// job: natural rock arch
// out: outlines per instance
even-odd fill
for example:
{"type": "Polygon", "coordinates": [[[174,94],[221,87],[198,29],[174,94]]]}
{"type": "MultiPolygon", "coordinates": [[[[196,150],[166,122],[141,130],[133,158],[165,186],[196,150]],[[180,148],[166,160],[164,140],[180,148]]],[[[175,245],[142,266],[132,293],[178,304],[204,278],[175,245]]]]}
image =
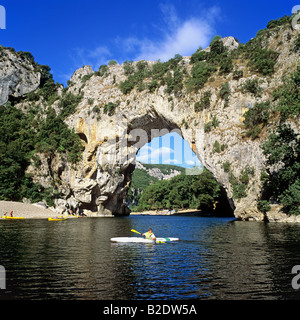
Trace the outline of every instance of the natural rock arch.
{"type": "MultiPolygon", "coordinates": [[[[221,74],[217,71],[201,86],[196,88],[184,86],[175,91],[169,90],[165,82],[158,82],[153,86],[150,78],[139,80],[141,86],[130,84],[123,65],[111,64],[94,72],[91,67],[85,66],[75,72],[70,81],[72,85],[68,87],[67,92],[83,97],[75,112],[65,120],[71,128],[75,128],[75,132],[86,138],[87,142],[82,157],[82,161],[75,166],[67,166],[58,187],[67,203],[72,202],[96,215],[121,215],[129,214],[123,201],[130,183],[130,176],[135,164],[135,157],[139,148],[153,138],[151,131],[156,130],[156,136],[163,134],[163,128],[170,131],[176,129],[181,131],[182,137],[186,140],[201,162],[213,175],[224,190],[235,216],[241,219],[264,220],[265,215],[256,208],[261,195],[261,173],[265,166],[265,160],[261,147],[262,140],[268,135],[267,130],[254,140],[244,135],[244,114],[258,103],[272,100],[272,92],[283,84],[283,76],[287,70],[294,70],[299,58],[298,54],[291,53],[290,45],[285,45],[280,51],[273,74],[267,77],[259,72],[254,72],[244,61],[235,61],[234,67],[240,74],[236,78],[233,73],[221,74]],[[243,88],[250,82],[259,84],[259,95],[243,88]],[[131,86],[119,86],[127,82],[131,86]]],[[[178,62],[187,75],[192,76],[191,57],[184,57],[178,62]]],[[[296,37],[296,31],[284,30],[281,35],[282,39],[296,37]]],[[[135,68],[147,65],[150,71],[155,62],[133,62],[135,68]]],[[[268,41],[275,45],[279,40],[275,33],[268,41]]],[[[233,38],[221,41],[229,41],[231,49],[238,45],[233,38]]]]}
{"type": "MultiPolygon", "coordinates": [[[[32,173],[34,182],[38,182],[46,188],[54,187],[62,197],[56,200],[55,207],[64,210],[68,207],[84,209],[95,215],[116,215],[129,213],[122,201],[130,183],[130,175],[134,168],[135,157],[139,148],[153,137],[151,130],[156,130],[156,136],[164,134],[163,130],[180,130],[183,136],[204,166],[212,173],[224,190],[236,217],[241,219],[264,220],[265,215],[256,208],[261,195],[261,173],[265,168],[265,159],[260,146],[264,138],[268,137],[268,127],[264,128],[258,137],[254,140],[244,135],[244,114],[258,103],[272,101],[272,93],[283,85],[287,75],[295,70],[299,62],[299,53],[295,49],[299,31],[283,25],[279,30],[271,27],[269,31],[259,33],[255,39],[257,49],[276,49],[278,56],[274,69],[268,76],[249,59],[233,59],[233,72],[226,73],[220,72],[222,66],[210,66],[209,79],[193,72],[193,62],[191,56],[173,60],[182,70],[182,86],[176,87],[175,71],[172,66],[160,81],[149,76],[135,78],[134,84],[130,81],[124,65],[112,64],[101,66],[96,73],[90,66],[85,66],[75,71],[67,88],[57,87],[57,100],[52,102],[51,106],[58,114],[61,112],[59,99],[74,96],[74,101],[80,101],[76,106],[72,104],[73,113],[63,120],[79,135],[85,146],[80,163],[69,163],[67,155],[58,152],[49,158],[46,153],[39,154],[41,164],[38,169],[31,165],[27,168],[27,173],[32,173]],[[257,94],[250,90],[246,83],[255,83],[257,94]],[[245,172],[250,176],[246,179],[242,179],[245,172]],[[247,185],[242,185],[242,180],[247,180],[247,185]]],[[[5,66],[2,72],[0,105],[4,104],[10,99],[16,107],[25,110],[24,95],[37,89],[41,83],[41,71],[27,54],[15,54],[14,50],[4,48],[2,52],[5,66]]],[[[131,63],[135,70],[146,68],[152,72],[155,62],[151,61],[131,63]]],[[[233,37],[222,39],[224,46],[231,50],[239,46],[233,37]]],[[[50,103],[41,96],[39,102],[46,111],[50,103]]],[[[162,65],[156,64],[156,75],[158,70],[162,65]]],[[[197,54],[196,60],[204,58],[197,54]]],[[[203,52],[210,52],[211,48],[207,48],[203,52]]],[[[294,123],[298,131],[298,123],[294,123]]]]}
{"type": "MultiPolygon", "coordinates": [[[[205,135],[204,129],[205,123],[204,121],[195,128],[190,122],[190,128],[181,117],[168,116],[168,111],[160,95],[152,95],[152,103],[157,99],[156,103],[150,105],[133,113],[124,112],[121,104],[117,114],[100,121],[84,117],[81,113],[72,119],[78,134],[86,136],[89,142],[83,155],[83,160],[76,173],[77,177],[81,176],[76,187],[76,179],[73,183],[75,192],[74,196],[81,208],[90,209],[97,215],[125,215],[129,213],[123,201],[128,190],[132,173],[135,167],[135,160],[138,150],[153,139],[171,132],[177,132],[186,140],[204,166],[213,173],[222,188],[223,195],[227,196],[228,204],[227,211],[234,211],[236,207],[234,200],[230,196],[228,185],[223,181],[228,178],[219,162],[226,153],[216,154],[214,158],[207,155],[213,146],[211,135],[215,138],[220,134],[215,131],[205,135]],[[85,199],[81,200],[81,194],[85,194],[85,199]]],[[[249,147],[247,153],[233,151],[233,155],[239,160],[241,156],[249,157],[249,147]]],[[[228,139],[233,140],[232,131],[228,139]]],[[[203,118],[206,120],[210,117],[206,114],[203,118]]]]}

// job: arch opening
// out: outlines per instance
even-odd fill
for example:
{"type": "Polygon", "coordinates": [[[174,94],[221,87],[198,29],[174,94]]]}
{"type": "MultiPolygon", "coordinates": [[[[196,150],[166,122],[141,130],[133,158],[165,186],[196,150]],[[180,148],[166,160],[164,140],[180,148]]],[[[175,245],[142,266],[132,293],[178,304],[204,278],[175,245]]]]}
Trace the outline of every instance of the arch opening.
{"type": "MultiPolygon", "coordinates": [[[[157,166],[174,165],[180,167],[184,176],[191,177],[199,176],[203,168],[200,160],[204,155],[202,149],[206,147],[201,140],[202,135],[201,130],[195,132],[183,124],[177,124],[176,119],[168,120],[160,114],[153,108],[145,114],[130,120],[126,117],[119,119],[116,123],[116,129],[107,133],[101,132],[101,141],[95,145],[91,152],[85,154],[88,165],[82,169],[86,178],[86,186],[83,191],[90,194],[90,190],[95,184],[99,186],[99,193],[94,194],[84,209],[101,214],[119,216],[129,215],[135,196],[141,195],[140,189],[133,186],[133,181],[138,170],[144,170],[148,175],[140,177],[140,181],[149,181],[148,171],[150,170],[158,172],[157,168],[150,168],[151,165],[157,166]],[[144,152],[148,157],[148,161],[140,162],[144,152]],[[87,171],[91,166],[93,170],[91,174],[87,171]],[[91,154],[95,155],[91,164],[91,154]],[[149,168],[138,168],[143,165],[149,168]],[[176,142],[178,138],[180,142],[176,142]],[[196,147],[200,147],[199,151],[196,147]]],[[[215,200],[214,210],[211,209],[212,204],[206,208],[206,215],[212,215],[233,216],[233,207],[230,199],[228,199],[226,191],[218,184],[213,176],[214,168],[207,167],[206,171],[210,173],[210,180],[214,180],[220,190],[220,198],[215,200]]],[[[157,209],[187,208],[188,204],[180,205],[176,207],[170,202],[166,205],[164,201],[160,201],[165,204],[157,209]]],[[[193,196],[193,204],[197,203],[201,194],[196,192],[193,196]]],[[[151,183],[160,180],[150,178],[151,183]]],[[[84,135],[80,134],[82,139],[87,140],[84,135]]],[[[206,192],[207,198],[211,197],[210,193],[206,192]]],[[[176,197],[175,190],[172,195],[176,197]]],[[[186,198],[181,200],[186,203],[186,198]]],[[[80,196],[77,201],[81,202],[80,196]]],[[[193,181],[186,186],[191,185],[193,181]]]]}
{"type": "Polygon", "coordinates": [[[208,216],[233,217],[234,215],[225,190],[218,183],[210,172],[206,170],[186,140],[182,137],[181,130],[177,128],[169,129],[150,129],[151,134],[149,139],[148,133],[148,142],[144,144],[140,143],[138,151],[136,153],[136,166],[131,167],[131,172],[127,172],[127,183],[130,183],[126,197],[125,204],[133,211],[137,211],[154,210],[158,212],[166,212],[170,211],[181,212],[194,211],[194,214],[208,216]],[[155,199],[147,198],[144,193],[159,193],[160,188],[163,189],[169,182],[170,191],[160,195],[161,199],[160,203],[155,199]],[[176,198],[176,190],[183,190],[184,186],[194,183],[194,189],[193,193],[187,186],[186,194],[176,198]],[[210,194],[209,188],[213,186],[218,187],[218,191],[215,195],[210,194]],[[205,179],[210,179],[207,186],[203,185],[205,179]],[[208,189],[201,194],[201,188],[208,189]],[[150,204],[145,206],[145,201],[150,204]],[[198,183],[198,190],[196,186],[198,183]]]}

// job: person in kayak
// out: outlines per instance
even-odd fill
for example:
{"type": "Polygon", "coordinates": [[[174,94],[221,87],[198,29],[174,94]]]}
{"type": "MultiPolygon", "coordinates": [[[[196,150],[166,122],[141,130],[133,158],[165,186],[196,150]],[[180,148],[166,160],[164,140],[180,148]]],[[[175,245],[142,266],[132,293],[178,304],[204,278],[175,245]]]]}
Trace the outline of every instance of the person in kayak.
{"type": "Polygon", "coordinates": [[[154,234],[151,228],[150,229],[149,227],[148,232],[141,234],[146,237],[145,238],[145,239],[154,240],[156,240],[156,236],[154,234]]]}

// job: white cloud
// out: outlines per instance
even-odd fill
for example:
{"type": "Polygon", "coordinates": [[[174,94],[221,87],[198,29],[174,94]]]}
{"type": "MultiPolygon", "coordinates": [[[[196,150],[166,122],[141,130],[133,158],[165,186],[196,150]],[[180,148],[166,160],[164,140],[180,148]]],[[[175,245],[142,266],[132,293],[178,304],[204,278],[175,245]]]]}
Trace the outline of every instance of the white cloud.
{"type": "Polygon", "coordinates": [[[84,65],[90,65],[96,72],[101,65],[106,64],[112,59],[124,59],[125,57],[129,60],[159,60],[166,61],[178,54],[185,56],[190,55],[196,51],[200,46],[204,48],[209,45],[211,38],[215,35],[214,26],[216,20],[220,14],[219,7],[214,7],[196,12],[194,16],[191,16],[185,19],[181,19],[173,5],[160,4],[162,23],[153,25],[154,33],[159,31],[159,39],[145,38],[133,36],[129,36],[125,38],[116,37],[110,45],[98,45],[91,49],[81,48],[83,47],[75,48],[69,54],[70,58],[73,62],[73,70],[70,70],[69,74],[73,74],[76,69],[80,68],[84,65]],[[121,52],[121,56],[117,56],[114,52],[116,49],[121,52]],[[109,46],[113,44],[114,48],[109,46]]]}
{"type": "Polygon", "coordinates": [[[140,162],[149,162],[149,158],[152,158],[148,155],[150,154],[151,156],[151,152],[154,150],[148,145],[146,145],[140,149],[136,157],[136,160],[140,162]]]}
{"type": "Polygon", "coordinates": [[[122,41],[118,38],[118,42],[123,44],[124,50],[137,52],[134,60],[159,60],[166,61],[173,57],[177,53],[183,56],[190,55],[196,51],[200,46],[204,48],[208,46],[211,39],[215,32],[213,27],[215,19],[219,16],[219,9],[216,7],[212,7],[200,16],[191,17],[185,20],[180,20],[173,5],[161,5],[161,8],[165,24],[161,29],[161,34],[162,36],[160,40],[151,40],[147,38],[141,39],[130,37],[122,41]]]}
{"type": "Polygon", "coordinates": [[[147,40],[142,43],[140,49],[141,49],[139,54],[136,58],[136,60],[142,60],[142,59],[155,61],[159,59],[163,61],[166,61],[173,57],[177,53],[181,54],[182,56],[189,55],[197,50],[199,46],[205,46],[209,43],[210,36],[212,33],[209,26],[204,22],[196,20],[190,20],[183,23],[174,33],[167,35],[165,39],[161,42],[157,43],[147,40]]]}

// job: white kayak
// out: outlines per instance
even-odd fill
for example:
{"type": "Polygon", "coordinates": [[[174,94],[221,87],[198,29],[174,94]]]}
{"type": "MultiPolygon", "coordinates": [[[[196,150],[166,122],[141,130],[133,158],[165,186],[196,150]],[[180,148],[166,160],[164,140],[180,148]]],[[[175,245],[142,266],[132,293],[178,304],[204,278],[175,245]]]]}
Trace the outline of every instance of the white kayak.
{"type": "Polygon", "coordinates": [[[180,239],[178,238],[172,238],[168,237],[162,238],[156,238],[156,240],[155,241],[138,237],[116,237],[109,239],[113,242],[126,243],[155,243],[153,242],[160,243],[173,241],[177,241],[180,239]]]}

